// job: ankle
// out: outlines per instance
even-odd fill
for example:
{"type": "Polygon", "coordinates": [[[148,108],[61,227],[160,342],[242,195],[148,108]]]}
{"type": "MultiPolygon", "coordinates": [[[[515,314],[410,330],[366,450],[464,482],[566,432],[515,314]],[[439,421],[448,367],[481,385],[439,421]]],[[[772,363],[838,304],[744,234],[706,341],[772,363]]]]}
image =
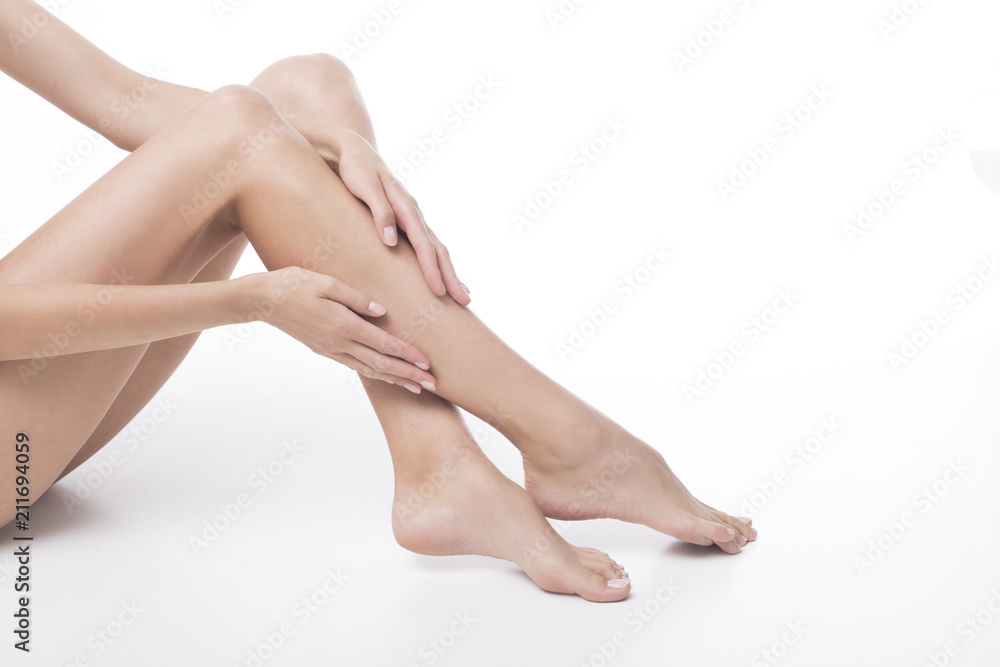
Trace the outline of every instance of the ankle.
{"type": "Polygon", "coordinates": [[[524,456],[530,459],[535,466],[565,468],[586,462],[607,446],[614,437],[614,424],[601,413],[584,404],[576,409],[564,411],[557,417],[547,419],[545,423],[521,436],[516,443],[524,456]]]}

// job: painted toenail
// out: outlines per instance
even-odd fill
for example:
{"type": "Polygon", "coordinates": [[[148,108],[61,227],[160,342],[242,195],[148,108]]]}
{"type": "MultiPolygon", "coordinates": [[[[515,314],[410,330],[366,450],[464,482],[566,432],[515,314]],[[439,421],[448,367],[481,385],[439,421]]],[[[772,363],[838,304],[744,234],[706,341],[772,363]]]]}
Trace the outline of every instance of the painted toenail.
{"type": "Polygon", "coordinates": [[[629,579],[614,579],[607,582],[607,587],[615,589],[622,589],[629,585],[629,579]]]}

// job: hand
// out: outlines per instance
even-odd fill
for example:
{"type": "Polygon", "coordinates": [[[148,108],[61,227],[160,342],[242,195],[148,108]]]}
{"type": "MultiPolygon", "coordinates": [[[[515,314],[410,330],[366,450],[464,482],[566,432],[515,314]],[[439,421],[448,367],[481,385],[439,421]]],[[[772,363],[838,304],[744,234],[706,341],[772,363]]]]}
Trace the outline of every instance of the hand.
{"type": "Polygon", "coordinates": [[[367,321],[365,317],[380,317],[386,313],[385,308],[373,301],[365,294],[332,277],[297,267],[291,267],[262,274],[247,276],[256,295],[253,308],[259,319],[278,328],[303,343],[316,353],[342,363],[365,377],[399,385],[419,395],[421,387],[434,391],[437,381],[429,372],[429,360],[419,350],[367,321]]]}
{"type": "Polygon", "coordinates": [[[447,293],[460,305],[468,305],[471,300],[467,289],[458,278],[447,249],[426,224],[424,217],[416,201],[392,174],[382,159],[368,141],[356,133],[344,128],[333,129],[336,157],[330,161],[347,188],[370,208],[379,234],[386,245],[395,246],[397,242],[397,227],[403,230],[414,249],[426,280],[432,291],[440,297],[447,293]]]}

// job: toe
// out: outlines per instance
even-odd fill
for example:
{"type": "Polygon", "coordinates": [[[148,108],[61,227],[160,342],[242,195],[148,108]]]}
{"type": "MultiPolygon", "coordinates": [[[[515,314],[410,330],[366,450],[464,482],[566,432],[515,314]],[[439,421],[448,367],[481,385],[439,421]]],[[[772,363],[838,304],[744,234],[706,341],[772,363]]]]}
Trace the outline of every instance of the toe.
{"type": "Polygon", "coordinates": [[[738,531],[722,522],[705,520],[700,520],[700,528],[703,535],[720,546],[724,543],[732,542],[735,543],[738,531]]]}
{"type": "Polygon", "coordinates": [[[587,600],[597,602],[611,602],[621,600],[628,596],[630,590],[630,582],[626,579],[618,577],[611,577],[589,570],[581,565],[581,570],[575,576],[574,592],[587,600]]]}
{"type": "Polygon", "coordinates": [[[740,533],[737,539],[741,546],[756,539],[757,531],[750,524],[748,518],[739,517],[734,517],[724,513],[716,511],[715,513],[718,521],[728,525],[740,533]]]}

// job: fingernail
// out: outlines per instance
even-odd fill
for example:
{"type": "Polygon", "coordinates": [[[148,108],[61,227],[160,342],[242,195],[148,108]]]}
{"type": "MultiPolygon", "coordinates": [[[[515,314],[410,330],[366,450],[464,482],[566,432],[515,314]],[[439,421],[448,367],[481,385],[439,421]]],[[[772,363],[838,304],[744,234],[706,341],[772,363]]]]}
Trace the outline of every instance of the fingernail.
{"type": "Polygon", "coordinates": [[[429,370],[429,365],[423,362],[416,362],[415,365],[422,370],[427,371],[429,370]]]}
{"type": "Polygon", "coordinates": [[[607,587],[615,589],[622,589],[628,586],[630,583],[628,579],[614,579],[607,582],[607,587]]]}
{"type": "Polygon", "coordinates": [[[422,390],[418,386],[412,383],[405,383],[405,388],[415,394],[420,394],[422,390]]]}
{"type": "Polygon", "coordinates": [[[434,391],[436,390],[436,386],[432,383],[428,381],[423,381],[419,384],[425,388],[430,391],[434,391]]]}
{"type": "Polygon", "coordinates": [[[395,227],[387,227],[383,229],[383,236],[385,241],[388,245],[392,246],[396,245],[397,241],[397,233],[395,227]]]}
{"type": "Polygon", "coordinates": [[[385,307],[375,301],[371,301],[368,306],[369,312],[374,315],[379,316],[384,315],[386,311],[385,307]]]}
{"type": "Polygon", "coordinates": [[[467,294],[471,294],[470,290],[465,284],[460,282],[460,284],[464,290],[467,294]]]}

